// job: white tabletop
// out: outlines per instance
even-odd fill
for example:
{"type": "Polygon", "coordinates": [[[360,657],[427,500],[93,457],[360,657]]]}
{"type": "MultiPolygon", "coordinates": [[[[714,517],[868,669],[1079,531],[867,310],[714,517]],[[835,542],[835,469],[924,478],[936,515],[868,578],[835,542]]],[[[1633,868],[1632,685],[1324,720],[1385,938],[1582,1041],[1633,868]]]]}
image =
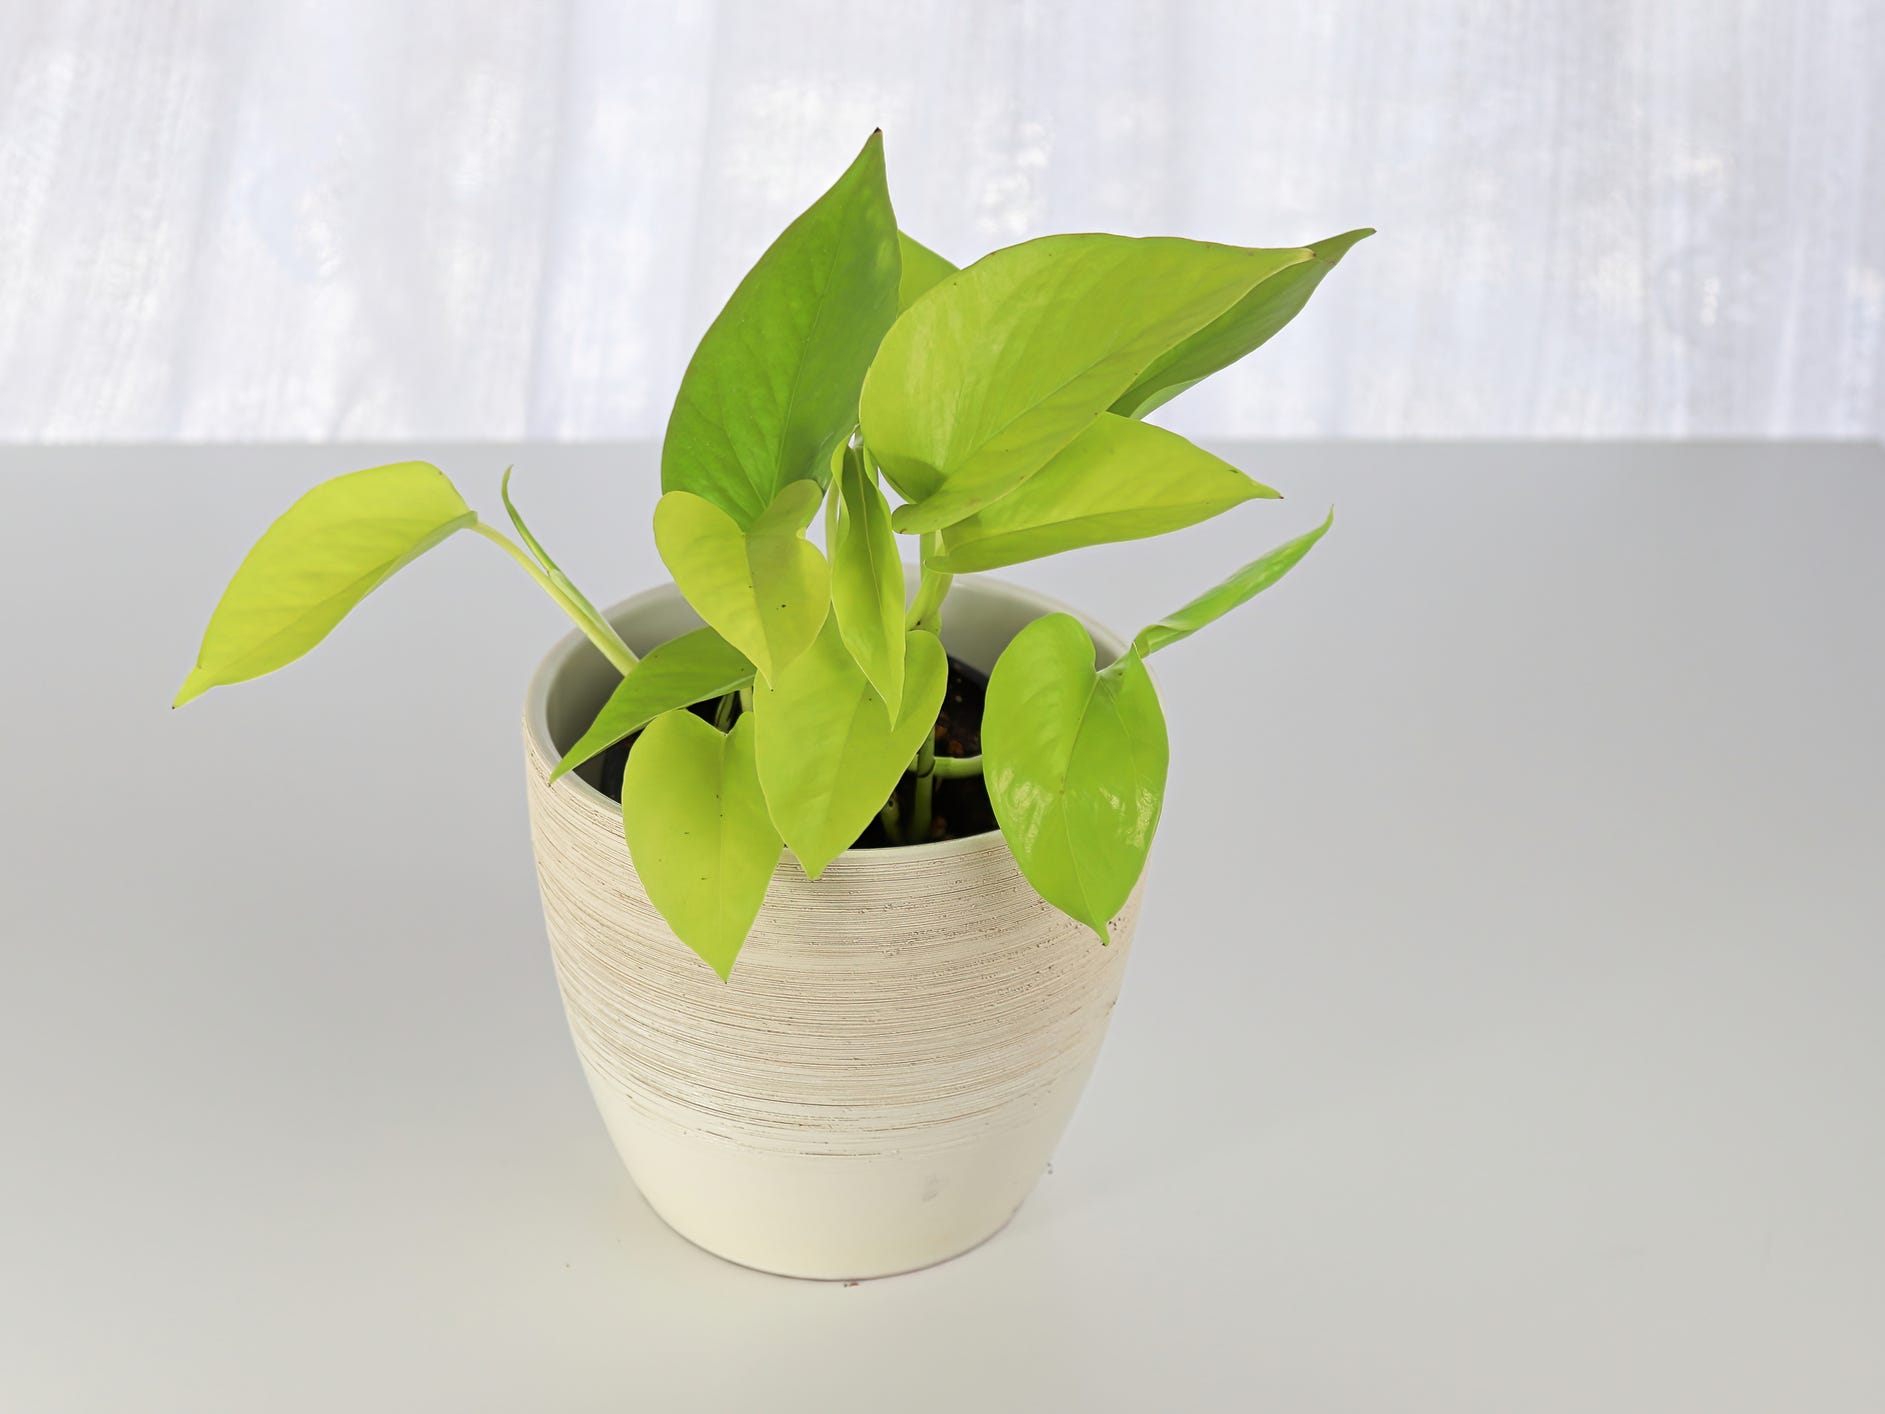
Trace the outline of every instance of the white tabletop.
{"type": "Polygon", "coordinates": [[[0,828],[0,1410],[43,1411],[1133,1410],[1874,1412],[1885,1404],[1885,454],[1859,446],[1265,446],[1231,450],[1290,495],[1157,543],[1106,547],[1013,572],[1129,631],[1338,504],[1336,531],[1285,585],[1157,660],[1174,737],[1171,787],[1130,975],[1101,1064],[1048,1177],[1011,1227],[982,1250],[927,1273],[846,1287],[767,1278],[707,1257],[667,1231],[636,1197],[593,1112],[564,1030],[533,888],[516,717],[526,672],[563,622],[490,546],[462,537],[400,575],[303,664],[168,713],[215,595],[254,534],[319,475],[428,452],[488,511],[506,462],[535,529],[597,599],[654,584],[652,458],[644,448],[14,450],[3,452],[4,803],[0,828]]]}

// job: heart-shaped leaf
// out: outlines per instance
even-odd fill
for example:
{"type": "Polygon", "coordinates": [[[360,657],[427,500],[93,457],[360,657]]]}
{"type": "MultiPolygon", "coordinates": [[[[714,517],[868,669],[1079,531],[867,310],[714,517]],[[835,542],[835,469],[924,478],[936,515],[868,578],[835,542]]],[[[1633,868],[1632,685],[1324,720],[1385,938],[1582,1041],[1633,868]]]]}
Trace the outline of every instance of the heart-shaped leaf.
{"type": "Polygon", "coordinates": [[[834,618],[829,619],[814,645],[755,696],[758,770],[773,821],[809,877],[817,878],[829,863],[855,842],[885,803],[936,722],[947,680],[947,658],[935,634],[912,630],[906,637],[903,701],[893,721],[882,698],[845,647],[834,618]]]}
{"type": "Polygon", "coordinates": [[[1141,630],[1134,640],[1134,651],[1143,657],[1182,639],[1219,618],[1277,582],[1305,556],[1330,528],[1333,518],[1332,510],[1321,526],[1266,553],[1180,609],[1141,630]]]}
{"type": "Polygon", "coordinates": [[[898,235],[886,185],[881,134],[873,134],[848,171],[777,239],[743,280],[703,338],[685,372],[663,442],[662,490],[691,492],[719,506],[743,528],[749,527],[790,483],[804,479],[826,482],[830,453],[855,423],[859,386],[880,340],[896,315],[900,269],[898,235]]]}
{"type": "Polygon", "coordinates": [[[754,666],[713,628],[701,628],[662,644],[646,654],[618,684],[582,737],[563,757],[551,775],[552,782],[605,749],[633,734],[662,714],[720,696],[753,681],[754,666]]]}
{"type": "Polygon", "coordinates": [[[1108,923],[1123,908],[1142,871],[1160,814],[1168,762],[1168,735],[1157,695],[1137,653],[1096,673],[1094,643],[1076,619],[1056,613],[1028,625],[1004,650],[989,680],[982,730],[984,775],[999,824],[1024,875],[1046,901],[1090,927],[1105,941],[1108,923]]]}
{"type": "Polygon", "coordinates": [[[898,299],[899,309],[906,309],[938,282],[957,271],[957,266],[903,233],[898,233],[901,268],[898,299]]]}
{"type": "Polygon", "coordinates": [[[328,480],[302,496],[264,533],[240,565],[210,619],[195,665],[172,704],[179,707],[211,688],[255,678],[289,664],[319,643],[357,603],[399,569],[456,531],[474,524],[478,518],[436,466],[408,461],[359,471],[328,480]]]}
{"type": "Polygon", "coordinates": [[[839,512],[830,537],[831,607],[845,645],[893,714],[899,709],[903,687],[905,636],[905,580],[888,504],[862,454],[847,451],[839,476],[837,500],[839,512]]]}
{"type": "Polygon", "coordinates": [[[864,382],[860,407],[865,442],[907,504],[898,508],[892,522],[901,533],[940,529],[978,511],[1032,476],[1129,388],[1153,361],[1215,320],[1280,267],[1306,258],[1302,252],[1259,251],[1167,238],[1074,235],[1041,238],[996,251],[931,290],[904,313],[886,335],[864,382]]]}
{"type": "Polygon", "coordinates": [[[940,552],[928,558],[927,568],[949,574],[988,570],[1084,546],[1154,536],[1195,524],[1245,501],[1278,494],[1176,434],[1156,426],[1102,413],[1074,441],[1019,487],[980,512],[941,531],[940,552]]]}
{"type": "Polygon", "coordinates": [[[780,855],[781,840],[769,817],[756,774],[751,720],[742,717],[726,735],[686,710],[673,710],[653,720],[635,743],[624,770],[622,797],[624,832],[634,868],[650,898],[677,936],[726,980],[759,910],[780,855]]]}
{"type": "Polygon", "coordinates": [[[769,681],[813,642],[828,612],[830,585],[826,559],[805,538],[805,528],[823,496],[819,485],[808,480],[790,483],[746,530],[721,508],[689,491],[670,491],[656,504],[654,531],[658,551],[686,601],[769,681]]]}
{"type": "Polygon", "coordinates": [[[1283,328],[1305,305],[1320,282],[1353,245],[1375,232],[1365,227],[1310,245],[1295,253],[1303,258],[1276,271],[1216,320],[1154,361],[1110,407],[1122,416],[1141,417],[1199,381],[1247,355],[1283,328]]]}

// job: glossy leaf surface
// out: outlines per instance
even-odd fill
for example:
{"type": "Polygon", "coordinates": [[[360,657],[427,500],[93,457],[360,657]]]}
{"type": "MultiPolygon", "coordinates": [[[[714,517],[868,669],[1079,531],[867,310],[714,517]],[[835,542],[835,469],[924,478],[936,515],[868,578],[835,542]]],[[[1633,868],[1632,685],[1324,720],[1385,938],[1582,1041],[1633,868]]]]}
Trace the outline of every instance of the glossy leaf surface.
{"type": "Polygon", "coordinates": [[[898,235],[885,181],[881,134],[874,134],[849,170],[778,238],[746,276],[703,338],[688,364],[667,429],[662,452],[662,490],[691,492],[715,504],[743,528],[750,527],[788,484],[805,478],[824,485],[831,451],[854,424],[860,384],[880,340],[897,314],[899,268],[898,235]]]}
{"type": "Polygon", "coordinates": [[[1207,376],[1246,356],[1278,332],[1304,307],[1318,285],[1353,245],[1375,232],[1364,227],[1296,250],[1271,253],[1300,257],[1277,270],[1220,317],[1154,361],[1114,403],[1111,410],[1124,416],[1141,417],[1207,376]]]}
{"type": "Polygon", "coordinates": [[[884,804],[936,722],[946,685],[948,663],[935,634],[912,630],[906,637],[903,701],[893,720],[882,698],[845,647],[835,620],[828,620],[813,647],[755,695],[758,767],[771,817],[808,876],[816,879],[830,862],[854,843],[884,804]]]}
{"type": "Polygon", "coordinates": [[[657,549],[681,593],[700,616],[749,659],[768,681],[810,645],[827,615],[830,588],[828,567],[822,553],[805,539],[805,528],[822,498],[821,487],[809,480],[790,484],[746,530],[718,506],[689,492],[668,492],[657,505],[653,522],[657,549]]]}
{"type": "Polygon", "coordinates": [[[886,336],[864,383],[860,408],[865,442],[907,504],[895,513],[896,530],[914,532],[943,528],[988,505],[1033,475],[1119,397],[1155,359],[1212,322],[1290,258],[1302,257],[1174,239],[1076,235],[1041,238],[994,252],[936,288],[905,312],[886,336]]]}
{"type": "Polygon", "coordinates": [[[1166,725],[1150,676],[1136,653],[1096,673],[1094,644],[1082,624],[1067,614],[1053,614],[1029,624],[1003,651],[989,682],[982,734],[984,775],[999,824],[1024,875],[1045,900],[1107,938],[1107,923],[1123,908],[1143,869],[1160,814],[1169,756],[1166,725]]]}
{"type": "Polygon", "coordinates": [[[1252,498],[1275,497],[1277,493],[1176,434],[1153,425],[1102,413],[1046,466],[1005,497],[941,532],[940,553],[926,561],[930,568],[952,574],[988,570],[1084,546],[1153,536],[1193,525],[1252,498]]]}
{"type": "Polygon", "coordinates": [[[780,854],[781,842],[768,814],[755,770],[752,721],[742,717],[726,735],[688,711],[677,709],[655,719],[635,743],[625,767],[622,790],[624,832],[634,868],[650,898],[677,936],[725,981],[762,904],[780,854]]]}
{"type": "Polygon", "coordinates": [[[906,309],[931,288],[949,275],[956,273],[957,267],[943,257],[899,231],[901,270],[899,286],[899,309],[906,309]]]}
{"type": "Polygon", "coordinates": [[[888,503],[861,456],[847,451],[840,471],[835,501],[839,509],[830,537],[831,604],[845,646],[894,714],[902,697],[905,641],[904,609],[905,579],[888,503]]]}
{"type": "Polygon", "coordinates": [[[552,773],[552,781],[635,732],[666,712],[718,697],[752,681],[755,671],[750,661],[709,626],[683,635],[653,649],[619,682],[584,735],[564,756],[552,773]]]}
{"type": "Polygon", "coordinates": [[[1277,582],[1305,556],[1332,526],[1332,510],[1321,526],[1266,553],[1180,609],[1141,630],[1134,640],[1134,650],[1143,657],[1182,639],[1219,618],[1277,582]]]}
{"type": "Polygon", "coordinates": [[[318,644],[356,604],[392,574],[454,532],[475,523],[477,518],[438,468],[418,461],[362,470],[328,480],[302,496],[264,533],[238,568],[211,617],[196,662],[172,705],[180,706],[213,687],[255,678],[290,663],[318,644]]]}

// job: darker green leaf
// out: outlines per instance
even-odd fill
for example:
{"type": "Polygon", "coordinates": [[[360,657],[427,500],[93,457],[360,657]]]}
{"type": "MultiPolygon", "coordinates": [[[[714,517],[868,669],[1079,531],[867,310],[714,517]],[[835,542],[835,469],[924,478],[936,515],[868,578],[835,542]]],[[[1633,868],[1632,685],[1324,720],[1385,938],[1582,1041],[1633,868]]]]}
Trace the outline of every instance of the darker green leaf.
{"type": "Polygon", "coordinates": [[[662,455],[662,490],[691,492],[720,507],[745,529],[795,480],[827,484],[831,451],[855,423],[859,388],[877,346],[897,314],[900,263],[895,222],[886,186],[881,134],[873,134],[850,169],[779,237],[750,271],[704,336],[685,373],[666,433],[662,455]]]}

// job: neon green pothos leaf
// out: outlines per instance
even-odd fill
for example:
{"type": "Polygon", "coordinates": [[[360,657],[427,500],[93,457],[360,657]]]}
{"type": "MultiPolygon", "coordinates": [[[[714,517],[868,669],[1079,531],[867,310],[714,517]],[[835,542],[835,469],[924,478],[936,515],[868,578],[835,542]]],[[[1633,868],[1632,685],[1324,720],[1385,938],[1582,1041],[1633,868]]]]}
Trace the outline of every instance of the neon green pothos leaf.
{"type": "Polygon", "coordinates": [[[824,494],[815,481],[794,481],[745,529],[716,504],[686,491],[669,491],[657,504],[653,523],[657,549],[681,592],[698,614],[755,665],[760,675],[769,681],[815,640],[829,608],[830,572],[822,554],[805,539],[805,528],[824,494]]]}
{"type": "Polygon", "coordinates": [[[1148,673],[1136,652],[1096,673],[1094,644],[1083,626],[1068,614],[1053,614],[1029,624],[1004,650],[989,680],[982,731],[985,779],[998,821],[1022,872],[1043,899],[1107,938],[1107,924],[1124,906],[1143,869],[1160,814],[1169,756],[1165,720],[1148,673]]]}
{"type": "Polygon", "coordinates": [[[938,282],[957,271],[957,267],[943,257],[899,231],[901,270],[898,299],[899,309],[906,309],[938,282]]]}
{"type": "Polygon", "coordinates": [[[995,503],[940,532],[940,552],[928,558],[926,567],[940,572],[959,573],[988,570],[1084,546],[1154,536],[1195,524],[1245,501],[1278,494],[1176,434],[1153,425],[1102,413],[1045,467],[995,503]]]}
{"type": "Polygon", "coordinates": [[[947,658],[936,635],[918,630],[906,634],[903,700],[894,720],[871,682],[846,649],[834,618],[828,619],[813,647],[785,669],[771,687],[761,687],[755,695],[758,770],[772,818],[808,876],[816,879],[833,859],[850,847],[879,812],[936,722],[946,685],[947,658]]]}
{"type": "Polygon", "coordinates": [[[264,533],[240,565],[212,615],[195,665],[172,704],[179,707],[211,688],[255,678],[292,662],[318,644],[358,602],[403,566],[477,518],[442,473],[427,463],[406,462],[359,471],[327,480],[301,497],[264,533]]]}
{"type": "Polygon", "coordinates": [[[1375,232],[1363,227],[1291,252],[1302,258],[1276,271],[1216,320],[1154,361],[1112,405],[1112,412],[1139,418],[1213,373],[1244,357],[1269,339],[1299,313],[1325,275],[1330,272],[1352,246],[1375,232]]]}
{"type": "Polygon", "coordinates": [[[1135,652],[1143,657],[1182,639],[1219,618],[1277,582],[1304,557],[1332,526],[1332,510],[1321,526],[1266,553],[1180,609],[1141,630],[1132,643],[1135,652]]]}
{"type": "Polygon", "coordinates": [[[854,424],[859,388],[873,354],[896,314],[900,268],[897,231],[885,181],[881,134],[873,134],[849,170],[775,241],[746,276],[703,338],[685,372],[663,442],[662,490],[691,492],[719,506],[742,528],[750,527],[788,484],[805,478],[824,485],[831,451],[854,424]]]}
{"type": "Polygon", "coordinates": [[[1076,235],[1041,238],[996,251],[934,288],[899,317],[884,340],[864,382],[860,407],[864,441],[906,503],[892,521],[903,533],[940,529],[976,512],[1027,480],[1128,389],[1153,361],[1207,326],[1278,269],[1306,258],[1305,253],[1250,250],[1176,239],[1076,235]]]}
{"type": "Polygon", "coordinates": [[[551,775],[552,782],[605,749],[633,734],[664,713],[721,696],[753,681],[753,664],[712,628],[701,628],[662,644],[644,656],[617,685],[583,736],[563,757],[551,775]]]}
{"type": "Polygon", "coordinates": [[[622,796],[624,832],[634,868],[650,898],[675,934],[726,980],[761,906],[780,855],[781,840],[770,819],[755,770],[752,721],[741,717],[725,735],[687,710],[674,710],[653,720],[632,747],[623,775],[622,796]]]}
{"type": "Polygon", "coordinates": [[[893,713],[899,709],[903,687],[905,636],[904,614],[905,580],[888,504],[860,452],[845,453],[835,497],[839,512],[830,536],[832,610],[845,646],[893,713]]]}

